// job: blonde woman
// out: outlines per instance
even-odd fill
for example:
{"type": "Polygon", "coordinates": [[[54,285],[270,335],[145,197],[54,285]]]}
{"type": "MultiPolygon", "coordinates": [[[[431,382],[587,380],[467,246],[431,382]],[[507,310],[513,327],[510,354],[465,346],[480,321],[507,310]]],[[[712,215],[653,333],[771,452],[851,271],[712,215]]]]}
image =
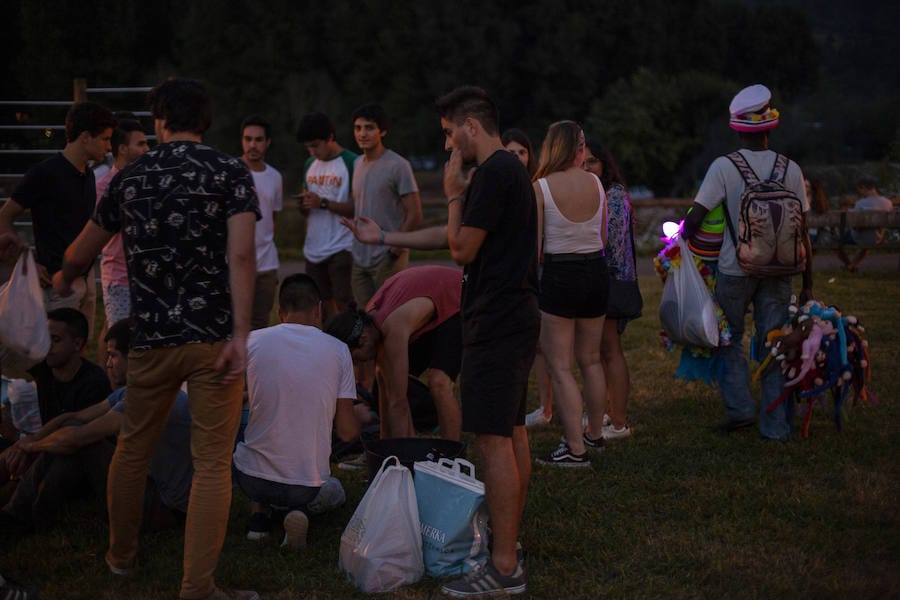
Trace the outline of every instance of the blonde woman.
{"type": "Polygon", "coordinates": [[[600,353],[608,296],[609,279],[604,253],[606,242],[606,197],[600,181],[594,174],[582,170],[585,153],[585,138],[580,126],[573,121],[561,121],[551,125],[543,144],[534,186],[538,206],[539,228],[539,252],[544,260],[539,301],[541,316],[540,343],[549,367],[554,395],[565,436],[560,446],[538,463],[563,467],[590,467],[588,450],[603,447],[602,428],[606,382],[600,353]],[[573,357],[578,364],[583,380],[583,394],[579,389],[572,370],[573,357]],[[587,431],[582,426],[582,410],[586,403],[589,420],[587,431]]]}

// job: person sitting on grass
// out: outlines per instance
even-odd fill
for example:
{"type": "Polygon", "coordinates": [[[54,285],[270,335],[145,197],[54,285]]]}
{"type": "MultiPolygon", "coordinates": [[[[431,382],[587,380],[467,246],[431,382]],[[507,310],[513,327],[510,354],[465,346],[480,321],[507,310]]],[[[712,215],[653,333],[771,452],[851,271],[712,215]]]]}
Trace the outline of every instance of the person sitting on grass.
{"type": "Polygon", "coordinates": [[[426,368],[430,370],[428,384],[436,408],[442,438],[459,441],[461,433],[461,413],[459,404],[453,393],[453,384],[461,367],[462,337],[460,318],[460,300],[462,276],[459,270],[441,266],[424,266],[407,269],[389,278],[368,303],[366,312],[344,312],[327,322],[326,331],[347,344],[355,361],[363,362],[375,359],[378,370],[376,375],[381,423],[381,438],[414,437],[415,431],[408,399],[408,375],[420,375],[426,368]]]}
{"type": "MultiPolygon", "coordinates": [[[[66,412],[49,421],[34,435],[20,440],[9,450],[7,464],[13,477],[22,477],[11,498],[0,512],[3,528],[12,531],[27,532],[33,529],[44,530],[52,526],[58,513],[74,498],[91,494],[98,498],[105,498],[108,468],[115,448],[115,439],[121,428],[126,399],[125,375],[127,370],[127,354],[130,341],[130,322],[122,319],[110,327],[105,337],[109,378],[118,387],[109,397],[77,412],[66,412]]],[[[189,437],[190,419],[187,396],[182,391],[174,406],[148,472],[148,482],[144,505],[144,529],[153,531],[174,527],[183,522],[189,496],[192,472],[189,437]]]]}
{"type": "Polygon", "coordinates": [[[284,531],[282,546],[301,548],[305,546],[310,515],[336,508],[346,500],[340,481],[330,475],[330,458],[333,425],[341,439],[348,441],[359,435],[359,425],[353,413],[353,401],[356,396],[352,360],[345,344],[322,332],[322,300],[315,282],[306,274],[293,274],[282,282],[278,295],[280,325],[252,331],[248,340],[247,382],[249,397],[249,420],[242,441],[238,443],[233,458],[235,481],[251,501],[251,513],[248,525],[248,540],[260,540],[270,536],[274,513],[280,517],[284,531]]]}

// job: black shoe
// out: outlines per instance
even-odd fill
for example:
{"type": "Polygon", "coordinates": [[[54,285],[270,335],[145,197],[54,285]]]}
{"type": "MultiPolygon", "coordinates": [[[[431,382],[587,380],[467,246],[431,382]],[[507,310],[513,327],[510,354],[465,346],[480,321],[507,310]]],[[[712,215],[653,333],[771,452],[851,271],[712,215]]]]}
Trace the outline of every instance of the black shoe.
{"type": "Polygon", "coordinates": [[[731,417],[725,419],[718,424],[717,429],[722,432],[732,432],[744,428],[752,426],[756,423],[754,417],[736,418],[729,418],[731,417]]]}

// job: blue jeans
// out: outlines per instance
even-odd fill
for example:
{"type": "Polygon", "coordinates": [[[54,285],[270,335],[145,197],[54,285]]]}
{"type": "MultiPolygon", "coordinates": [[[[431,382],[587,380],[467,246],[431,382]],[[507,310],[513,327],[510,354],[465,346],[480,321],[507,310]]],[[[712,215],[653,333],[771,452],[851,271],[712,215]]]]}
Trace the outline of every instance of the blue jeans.
{"type": "MultiPolygon", "coordinates": [[[[732,345],[720,348],[724,363],[724,370],[719,382],[723,400],[728,417],[734,419],[752,418],[756,410],[750,387],[750,376],[749,367],[743,344],[745,316],[752,302],[758,348],[765,352],[764,341],[769,330],[782,327],[787,319],[791,293],[791,276],[758,279],[753,277],[734,276],[718,273],[716,288],[717,300],[724,312],[732,333],[732,345]]],[[[778,398],[784,389],[784,377],[779,368],[775,368],[761,381],[761,394],[759,408],[759,430],[764,437],[774,439],[784,439],[791,433],[791,424],[788,420],[785,403],[770,412],[765,409],[778,398]]]]}

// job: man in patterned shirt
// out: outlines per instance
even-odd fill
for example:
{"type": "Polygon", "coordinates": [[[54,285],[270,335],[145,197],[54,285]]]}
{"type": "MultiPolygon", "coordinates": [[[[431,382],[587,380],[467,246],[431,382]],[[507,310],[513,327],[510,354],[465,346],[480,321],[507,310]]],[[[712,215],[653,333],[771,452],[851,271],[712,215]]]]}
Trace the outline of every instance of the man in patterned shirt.
{"type": "Polygon", "coordinates": [[[201,82],[171,78],[155,88],[149,98],[160,145],[116,174],[92,218],[66,252],[63,268],[54,278],[55,290],[66,294],[72,281],[89,266],[91,259],[116,232],[122,232],[131,292],[134,333],[127,375],[129,394],[122,430],[109,473],[110,548],[105,557],[111,572],[122,575],[132,572],[137,552],[147,467],[182,382],[187,380],[192,418],[192,458],[195,470],[186,523],[181,598],[259,598],[255,592],[234,592],[229,596],[215,586],[213,575],[225,535],[231,496],[231,452],[239,423],[255,273],[254,224],[260,214],[251,174],[244,163],[202,143],[202,136],[210,124],[210,99],[201,82]]]}

